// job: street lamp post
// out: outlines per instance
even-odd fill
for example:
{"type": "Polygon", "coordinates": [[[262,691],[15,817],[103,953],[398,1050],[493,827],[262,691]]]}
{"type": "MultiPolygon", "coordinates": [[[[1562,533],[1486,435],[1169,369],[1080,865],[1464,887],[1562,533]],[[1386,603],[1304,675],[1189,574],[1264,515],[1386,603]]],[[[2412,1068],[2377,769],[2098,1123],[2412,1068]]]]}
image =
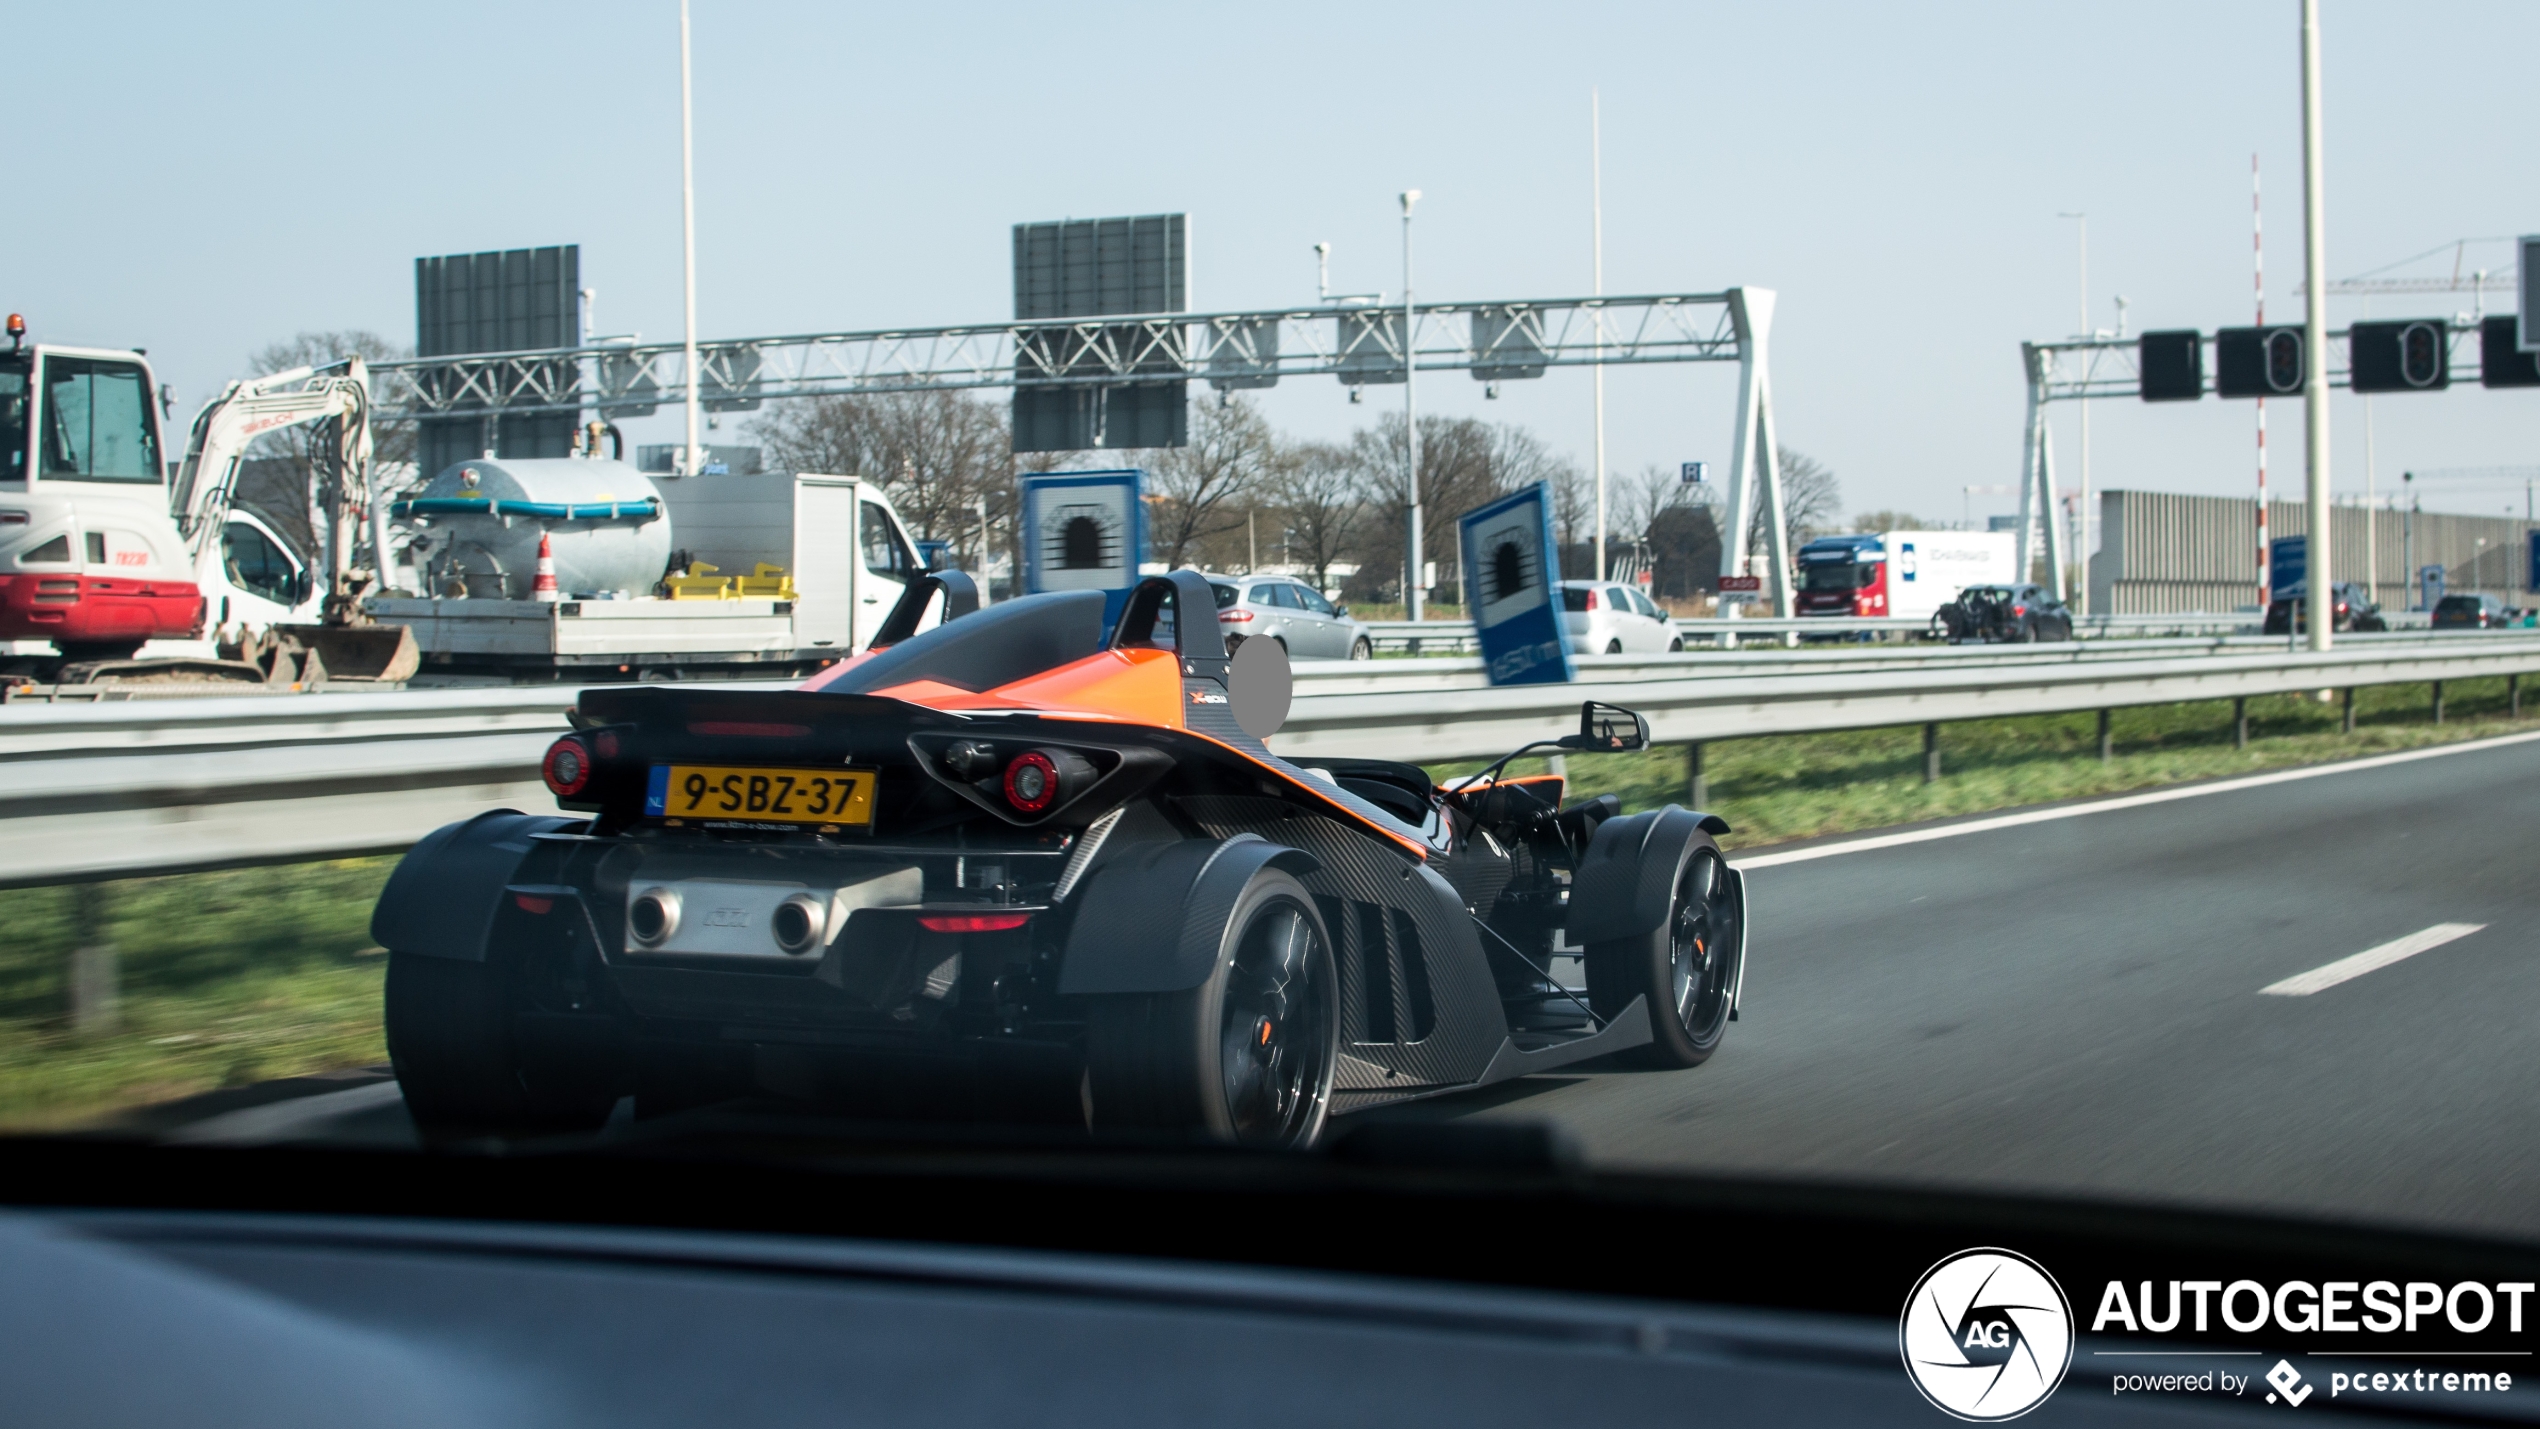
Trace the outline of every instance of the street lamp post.
{"type": "Polygon", "coordinates": [[[1404,275],[1402,348],[1405,362],[1406,412],[1406,480],[1409,516],[1408,557],[1405,579],[1407,617],[1415,622],[1424,619],[1424,547],[1422,527],[1423,516],[1419,480],[1420,445],[1416,411],[1416,365],[1414,361],[1414,337],[1412,221],[1414,207],[1422,192],[1413,188],[1400,193],[1403,227],[1403,269],[1404,275]]]}
{"type": "Polygon", "coordinates": [[[699,441],[701,380],[696,334],[696,289],[694,247],[693,163],[689,0],[680,0],[680,66],[681,88],[684,324],[683,355],[686,392],[684,404],[685,434],[682,475],[696,475],[703,469],[699,441]]]}
{"type": "Polygon", "coordinates": [[[2305,604],[2313,613],[2309,628],[2311,650],[2323,653],[2331,648],[2331,620],[2319,618],[2320,596],[2333,588],[2330,488],[2328,353],[2324,216],[2323,145],[2318,0],[2303,0],[2301,25],[2304,182],[2305,291],[2305,385],[2307,507],[2305,604]]]}

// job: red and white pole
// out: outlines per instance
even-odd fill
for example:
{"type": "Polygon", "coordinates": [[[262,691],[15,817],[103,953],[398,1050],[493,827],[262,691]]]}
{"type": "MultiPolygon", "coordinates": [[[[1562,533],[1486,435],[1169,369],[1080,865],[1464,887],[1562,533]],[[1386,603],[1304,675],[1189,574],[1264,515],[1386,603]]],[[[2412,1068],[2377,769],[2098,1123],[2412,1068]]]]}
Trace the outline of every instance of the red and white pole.
{"type": "MultiPolygon", "coordinates": [[[[2256,400],[2257,480],[2256,543],[2258,606],[2262,625],[2271,602],[2271,579],[2268,504],[2268,474],[2265,401],[2262,393],[2256,400]]],[[[2263,228],[2260,183],[2259,155],[2252,153],[2253,267],[2256,324],[2261,330],[2261,353],[2263,362],[2264,294],[2263,269],[2263,228]]]]}

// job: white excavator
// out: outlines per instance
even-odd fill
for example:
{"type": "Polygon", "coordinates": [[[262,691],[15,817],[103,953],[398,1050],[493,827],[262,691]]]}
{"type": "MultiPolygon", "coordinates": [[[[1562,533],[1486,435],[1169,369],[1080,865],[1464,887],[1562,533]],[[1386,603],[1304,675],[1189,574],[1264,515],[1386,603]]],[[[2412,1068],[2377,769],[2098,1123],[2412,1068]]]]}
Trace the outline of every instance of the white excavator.
{"type": "Polygon", "coordinates": [[[181,463],[167,462],[162,424],[170,406],[143,353],[28,343],[22,316],[10,314],[0,364],[0,677],[71,685],[109,681],[248,681],[306,689],[333,679],[401,680],[415,668],[413,637],[398,628],[365,626],[354,612],[371,576],[357,559],[387,547],[384,506],[372,493],[371,391],[361,357],[232,382],[195,417],[181,463]],[[312,495],[325,581],[260,518],[234,504],[247,445],[265,433],[331,420],[312,495]]]}

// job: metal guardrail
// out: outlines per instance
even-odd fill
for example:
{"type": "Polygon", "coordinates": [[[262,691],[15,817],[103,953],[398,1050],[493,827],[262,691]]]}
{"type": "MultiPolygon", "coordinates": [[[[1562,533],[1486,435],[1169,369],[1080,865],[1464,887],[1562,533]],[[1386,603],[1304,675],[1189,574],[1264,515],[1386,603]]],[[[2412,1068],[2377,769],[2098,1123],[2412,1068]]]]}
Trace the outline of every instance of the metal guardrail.
{"type": "MultiPolygon", "coordinates": [[[[442,824],[491,807],[548,808],[535,765],[579,691],[553,686],[0,708],[0,887],[394,851],[442,824]]],[[[2343,637],[2331,654],[2287,653],[2281,640],[2235,637],[2020,646],[1854,646],[1583,658],[1576,684],[1489,689],[1476,658],[1300,664],[1291,719],[1272,743],[1282,754],[1455,760],[1489,757],[1569,724],[1581,699],[1606,699],[1644,712],[1665,743],[1974,719],[2365,685],[2540,673],[2540,632],[2343,637]]]]}
{"type": "MultiPolygon", "coordinates": [[[[1671,622],[1690,648],[1698,643],[1716,646],[1770,638],[1775,644],[1792,635],[1824,637],[1857,636],[1914,640],[1930,631],[1929,618],[1768,617],[1738,618],[1682,617],[1671,622]]],[[[2260,633],[2260,615],[2255,610],[2238,612],[2191,612],[2086,616],[2077,619],[2075,633],[2078,640],[2134,640],[2163,635],[2260,633]]],[[[1476,649],[1476,631],[1465,621],[1362,621],[1377,652],[1461,653],[1476,649]]],[[[2383,612],[2392,631],[2427,628],[2427,617],[2421,612],[2383,612]]]]}

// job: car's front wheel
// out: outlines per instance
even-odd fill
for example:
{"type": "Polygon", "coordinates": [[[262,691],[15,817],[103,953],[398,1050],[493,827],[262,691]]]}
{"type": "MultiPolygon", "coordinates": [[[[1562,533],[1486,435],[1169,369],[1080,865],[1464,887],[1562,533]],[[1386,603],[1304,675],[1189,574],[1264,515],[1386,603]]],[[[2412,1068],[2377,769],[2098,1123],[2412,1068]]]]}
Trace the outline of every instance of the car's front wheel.
{"type": "Polygon", "coordinates": [[[1604,653],[1610,655],[1617,655],[1623,653],[1623,646],[1619,639],[1612,639],[1607,643],[1604,653]]]}
{"type": "Polygon", "coordinates": [[[1669,653],[1681,653],[1684,649],[1684,643],[1681,637],[1672,637],[1668,647],[1669,653]]]}
{"type": "Polygon", "coordinates": [[[1348,658],[1355,661],[1372,660],[1372,642],[1366,636],[1359,636],[1352,644],[1348,658]]]}
{"type": "Polygon", "coordinates": [[[1179,993],[1114,995],[1096,998],[1089,1012],[1085,1087],[1088,1121],[1096,1128],[1138,1128],[1193,1132],[1244,1144],[1298,1147],[1314,1143],[1328,1118],[1339,1040],[1339,990],[1330,939],[1311,896],[1294,876],[1267,866],[1253,876],[1227,918],[1214,971],[1201,986],[1179,993]]]}
{"type": "Polygon", "coordinates": [[[1705,1061],[1720,1046],[1732,1010],[1742,945],[1739,924],[1742,914],[1736,889],[1717,848],[1706,841],[1694,851],[1681,872],[1666,922],[1647,934],[1590,945],[1584,957],[1591,1005],[1603,1020],[1619,1016],[1635,997],[1646,997],[1653,1033],[1651,1043],[1619,1055],[1630,1064],[1659,1069],[1689,1068],[1705,1061]]]}

